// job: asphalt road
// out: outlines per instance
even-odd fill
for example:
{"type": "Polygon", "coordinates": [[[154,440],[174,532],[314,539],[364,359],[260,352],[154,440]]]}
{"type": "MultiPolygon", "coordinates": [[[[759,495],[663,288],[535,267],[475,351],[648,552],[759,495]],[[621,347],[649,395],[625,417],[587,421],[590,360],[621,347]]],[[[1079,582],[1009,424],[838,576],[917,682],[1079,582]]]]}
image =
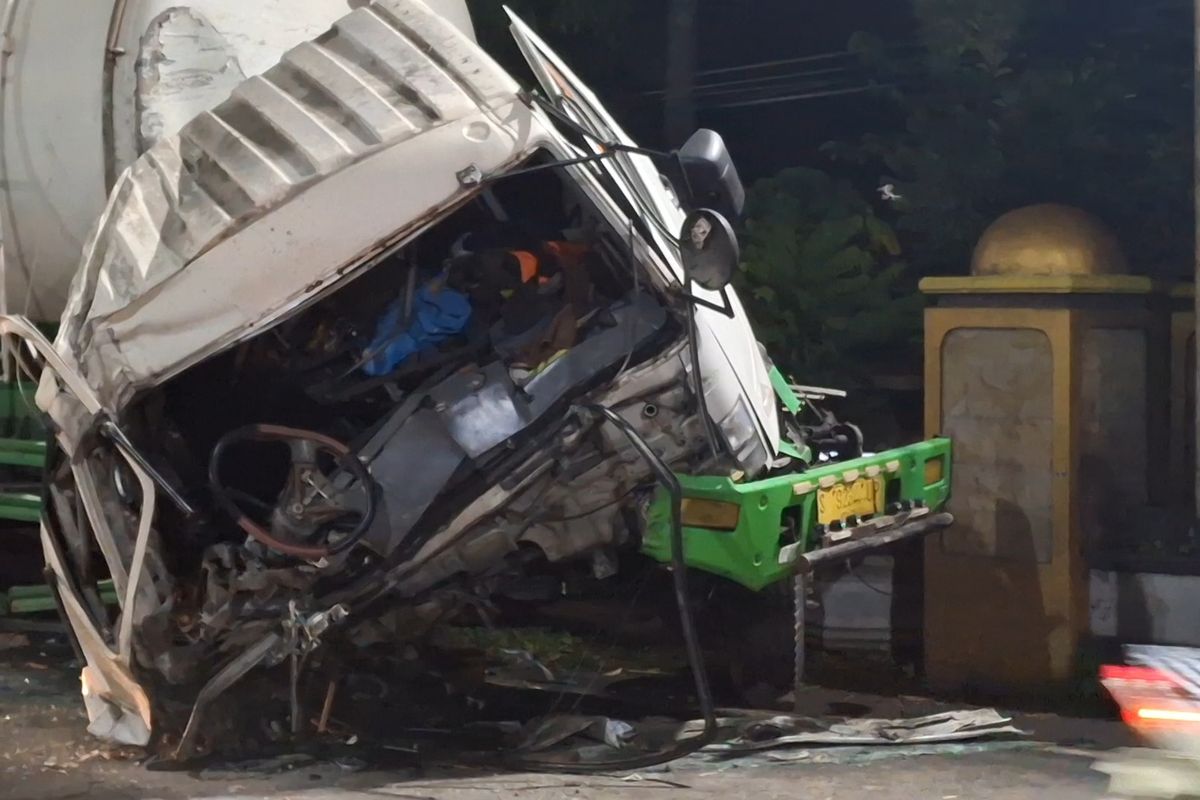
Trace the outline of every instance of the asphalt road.
{"type": "MultiPolygon", "coordinates": [[[[875,798],[930,798],[934,800],[1068,800],[1105,797],[1106,778],[1090,769],[1095,754],[1122,741],[1119,725],[1044,716],[1019,720],[1043,742],[943,746],[937,755],[916,755],[910,750],[877,748],[871,752],[811,749],[787,754],[796,760],[784,764],[757,759],[728,762],[686,761],[668,769],[632,775],[574,776],[530,774],[492,774],[464,769],[372,770],[354,758],[333,763],[300,756],[236,767],[211,767],[199,772],[166,772],[147,769],[142,752],[106,749],[86,734],[76,672],[62,643],[34,641],[28,648],[0,650],[0,798],[12,800],[81,797],[109,800],[128,798],[286,798],[304,800],[389,798],[465,800],[579,798],[648,798],[671,797],[844,799],[875,798]]],[[[927,709],[900,708],[892,701],[880,701],[882,713],[927,713],[927,709]]],[[[847,701],[844,693],[829,699],[815,688],[808,702],[847,701]]]]}

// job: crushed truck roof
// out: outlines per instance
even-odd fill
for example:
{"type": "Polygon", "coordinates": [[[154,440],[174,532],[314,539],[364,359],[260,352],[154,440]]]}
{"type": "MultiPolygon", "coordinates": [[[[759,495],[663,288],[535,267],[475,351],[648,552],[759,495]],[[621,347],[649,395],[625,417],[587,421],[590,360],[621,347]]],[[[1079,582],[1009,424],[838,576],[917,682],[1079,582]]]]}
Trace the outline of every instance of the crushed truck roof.
{"type": "Polygon", "coordinates": [[[488,174],[526,155],[540,128],[512,78],[457,28],[417,1],[381,0],[341,18],[326,35],[288,51],[278,65],[238,86],[229,99],[185,125],[179,134],[156,144],[120,177],[84,251],[56,345],[67,361],[76,363],[107,409],[120,408],[137,389],[152,385],[257,332],[288,311],[322,294],[352,270],[420,230],[430,219],[475,191],[461,173],[488,174]]]}

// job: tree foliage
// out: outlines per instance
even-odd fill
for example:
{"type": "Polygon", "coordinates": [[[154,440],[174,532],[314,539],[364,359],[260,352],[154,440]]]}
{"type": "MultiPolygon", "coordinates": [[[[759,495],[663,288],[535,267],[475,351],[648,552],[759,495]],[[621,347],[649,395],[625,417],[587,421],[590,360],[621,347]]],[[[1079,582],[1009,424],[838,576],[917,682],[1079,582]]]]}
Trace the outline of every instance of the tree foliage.
{"type": "Polygon", "coordinates": [[[921,300],[906,283],[904,263],[895,231],[876,215],[870,203],[846,181],[838,181],[817,170],[796,167],[755,183],[748,194],[742,270],[739,276],[741,293],[754,318],[760,338],[783,369],[804,382],[854,387],[864,385],[868,376],[898,360],[912,362],[920,327],[921,300]]]}
{"type": "Polygon", "coordinates": [[[1011,208],[1038,202],[1061,202],[1089,209],[1115,228],[1134,264],[1152,274],[1166,274],[1190,264],[1190,129],[1191,99],[1190,22],[1186,3],[1155,0],[1143,5],[1097,1],[1087,4],[1066,0],[914,0],[922,57],[905,60],[870,36],[857,35],[851,44],[884,87],[904,122],[897,129],[869,135],[858,143],[826,146],[831,155],[878,168],[881,183],[892,183],[903,199],[896,203],[897,227],[911,257],[922,272],[962,272],[978,237],[989,222],[1011,208]]]}

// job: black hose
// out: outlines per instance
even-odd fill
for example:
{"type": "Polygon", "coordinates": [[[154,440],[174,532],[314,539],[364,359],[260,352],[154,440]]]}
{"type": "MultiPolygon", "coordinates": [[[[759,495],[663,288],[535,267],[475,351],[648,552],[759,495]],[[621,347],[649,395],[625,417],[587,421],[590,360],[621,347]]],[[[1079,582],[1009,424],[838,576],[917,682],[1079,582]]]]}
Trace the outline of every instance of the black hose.
{"type": "Polygon", "coordinates": [[[714,704],[695,625],[690,606],[682,524],[682,487],[672,470],[645,441],[634,427],[610,408],[596,404],[586,404],[577,408],[601,416],[621,431],[655,473],[656,479],[670,495],[671,511],[672,578],[687,655],[704,721],[704,727],[700,733],[665,750],[627,758],[577,764],[568,764],[519,756],[509,756],[505,762],[507,766],[533,771],[550,771],[576,773],[643,769],[669,762],[696,752],[712,742],[717,736],[718,726],[714,704]]]}

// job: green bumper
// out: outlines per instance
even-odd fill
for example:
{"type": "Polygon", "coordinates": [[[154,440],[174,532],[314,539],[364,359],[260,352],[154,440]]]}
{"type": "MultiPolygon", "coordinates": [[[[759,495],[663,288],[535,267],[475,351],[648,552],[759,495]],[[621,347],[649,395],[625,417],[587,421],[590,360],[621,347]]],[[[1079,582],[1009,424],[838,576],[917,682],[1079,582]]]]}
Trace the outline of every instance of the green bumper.
{"type": "MultiPolygon", "coordinates": [[[[791,568],[778,562],[781,548],[799,541],[801,551],[808,552],[821,546],[817,523],[817,495],[820,488],[866,476],[878,476],[883,478],[885,503],[918,502],[938,511],[949,499],[951,475],[951,440],[939,438],[845,462],[821,465],[802,472],[785,474],[751,482],[738,482],[726,477],[678,475],[685,497],[735,504],[740,508],[735,529],[721,530],[684,526],[685,560],[690,567],[719,575],[756,591],[791,576],[791,568]],[[927,485],[926,461],[942,460],[941,476],[927,485]]],[[[642,548],[645,554],[663,563],[671,562],[670,507],[668,496],[661,492],[650,506],[642,548]]]]}

